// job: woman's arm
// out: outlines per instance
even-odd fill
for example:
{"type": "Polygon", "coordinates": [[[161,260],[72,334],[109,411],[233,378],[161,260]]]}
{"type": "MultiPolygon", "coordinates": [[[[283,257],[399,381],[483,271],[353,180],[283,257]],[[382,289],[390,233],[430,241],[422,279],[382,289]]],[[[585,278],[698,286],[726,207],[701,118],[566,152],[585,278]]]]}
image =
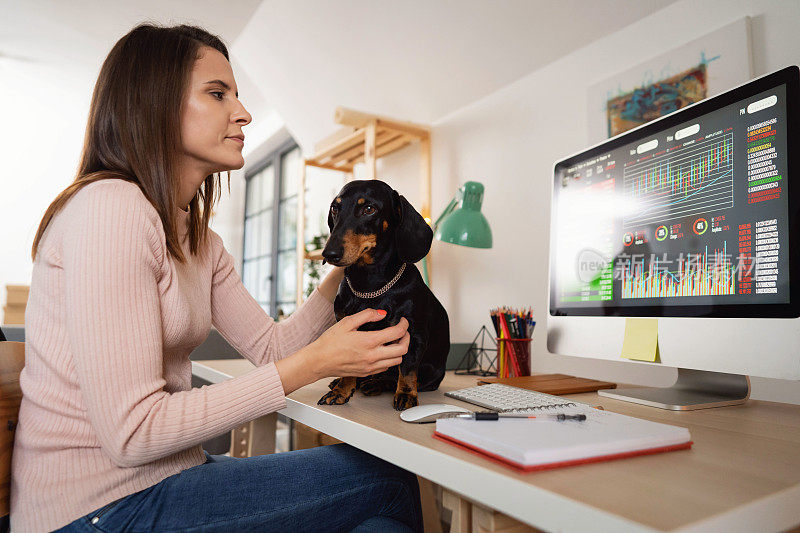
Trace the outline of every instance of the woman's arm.
{"type": "Polygon", "coordinates": [[[333,303],[338,292],[338,289],[340,284],[344,278],[344,267],[335,267],[325,278],[320,284],[318,288],[321,294],[328,300],[333,303]]]}
{"type": "Polygon", "coordinates": [[[323,279],[318,288],[287,318],[277,323],[277,351],[276,360],[282,359],[300,350],[318,338],[321,334],[335,323],[333,304],[339,286],[344,276],[344,268],[337,267],[323,279]]]}
{"type": "Polygon", "coordinates": [[[374,332],[357,332],[358,327],[367,322],[382,320],[386,313],[368,309],[344,319],[336,324],[333,314],[333,302],[345,272],[338,267],[328,274],[311,296],[286,320],[276,323],[270,318],[247,292],[233,266],[232,256],[226,251],[219,236],[212,232],[217,256],[212,287],[212,318],[215,325],[232,346],[255,363],[273,361],[285,394],[289,394],[301,387],[325,377],[349,375],[368,375],[398,364],[407,350],[410,338],[407,332],[408,323],[404,318],[395,326],[374,332]],[[400,341],[392,346],[383,345],[395,341],[400,341]]]}
{"type": "Polygon", "coordinates": [[[226,340],[242,355],[258,366],[284,358],[308,345],[334,324],[333,301],[344,274],[342,268],[337,268],[324,279],[318,289],[287,319],[277,323],[267,314],[247,291],[234,267],[233,257],[225,248],[221,238],[214,231],[210,232],[213,262],[212,294],[211,299],[212,322],[226,340]]]}

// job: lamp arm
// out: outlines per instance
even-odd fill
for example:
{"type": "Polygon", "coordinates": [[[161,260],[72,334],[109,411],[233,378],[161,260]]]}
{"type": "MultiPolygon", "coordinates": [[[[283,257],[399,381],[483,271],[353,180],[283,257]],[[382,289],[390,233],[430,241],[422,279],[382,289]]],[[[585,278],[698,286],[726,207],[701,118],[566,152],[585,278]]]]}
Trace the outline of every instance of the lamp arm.
{"type": "Polygon", "coordinates": [[[446,208],[436,220],[432,228],[435,233],[438,226],[443,219],[444,218],[453,211],[457,203],[457,198],[454,196],[446,208]]]}

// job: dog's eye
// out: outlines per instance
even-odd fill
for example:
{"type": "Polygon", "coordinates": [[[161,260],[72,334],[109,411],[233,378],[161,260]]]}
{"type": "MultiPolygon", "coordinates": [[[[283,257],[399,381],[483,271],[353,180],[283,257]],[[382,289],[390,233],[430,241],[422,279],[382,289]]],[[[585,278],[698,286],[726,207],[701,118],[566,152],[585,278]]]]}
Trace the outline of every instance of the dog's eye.
{"type": "Polygon", "coordinates": [[[374,213],[376,211],[374,207],[370,205],[366,205],[368,206],[365,206],[363,212],[365,215],[369,215],[374,213]]]}
{"type": "Polygon", "coordinates": [[[330,208],[330,213],[335,216],[336,215],[337,215],[339,211],[339,207],[336,205],[332,205],[330,208]]]}

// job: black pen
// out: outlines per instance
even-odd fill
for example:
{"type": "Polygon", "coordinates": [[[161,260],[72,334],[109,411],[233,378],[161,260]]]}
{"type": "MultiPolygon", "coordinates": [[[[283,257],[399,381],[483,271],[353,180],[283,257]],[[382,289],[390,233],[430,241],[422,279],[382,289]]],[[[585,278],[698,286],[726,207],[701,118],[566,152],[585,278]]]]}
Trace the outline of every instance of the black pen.
{"type": "Polygon", "coordinates": [[[586,414],[578,414],[572,415],[561,413],[557,414],[533,415],[526,413],[508,413],[486,412],[478,412],[474,413],[464,413],[456,414],[446,417],[451,418],[462,418],[478,420],[493,421],[503,418],[514,418],[539,419],[561,421],[573,420],[578,421],[586,421],[586,414]]]}

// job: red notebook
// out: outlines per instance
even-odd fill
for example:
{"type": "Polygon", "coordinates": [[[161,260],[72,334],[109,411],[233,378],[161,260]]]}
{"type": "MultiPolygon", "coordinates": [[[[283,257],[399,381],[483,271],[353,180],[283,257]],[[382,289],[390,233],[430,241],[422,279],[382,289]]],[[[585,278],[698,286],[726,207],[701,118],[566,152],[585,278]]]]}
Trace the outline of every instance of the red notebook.
{"type": "Polygon", "coordinates": [[[439,419],[436,423],[435,438],[462,448],[521,472],[529,472],[593,462],[686,449],[693,445],[687,428],[648,421],[580,405],[563,412],[586,414],[587,420],[582,422],[571,420],[561,422],[541,417],[532,419],[516,418],[507,418],[496,421],[480,421],[456,418],[439,419]]]}

